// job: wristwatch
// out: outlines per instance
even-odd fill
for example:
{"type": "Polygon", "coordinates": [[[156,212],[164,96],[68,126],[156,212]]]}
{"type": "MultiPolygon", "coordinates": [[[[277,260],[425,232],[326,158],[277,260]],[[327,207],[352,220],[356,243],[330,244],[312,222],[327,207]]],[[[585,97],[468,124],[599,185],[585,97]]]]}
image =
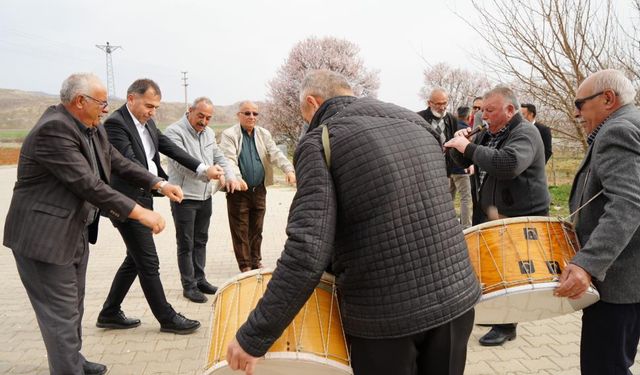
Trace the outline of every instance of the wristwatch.
{"type": "Polygon", "coordinates": [[[160,182],[156,190],[158,193],[162,194],[162,190],[165,185],[169,183],[165,180],[164,180],[160,182]]]}

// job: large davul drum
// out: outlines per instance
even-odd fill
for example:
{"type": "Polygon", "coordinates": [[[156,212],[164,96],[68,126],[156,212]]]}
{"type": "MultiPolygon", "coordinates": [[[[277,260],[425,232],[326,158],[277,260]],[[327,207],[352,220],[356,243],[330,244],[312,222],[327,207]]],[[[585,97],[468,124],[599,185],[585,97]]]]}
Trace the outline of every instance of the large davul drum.
{"type": "MultiPolygon", "coordinates": [[[[343,375],[352,374],[350,359],[339,311],[336,289],[333,276],[325,274],[309,299],[292,322],[256,366],[255,375],[343,375]]],[[[264,293],[272,272],[266,268],[240,274],[220,287],[215,297],[215,301],[210,345],[205,374],[228,375],[239,373],[230,370],[226,360],[227,347],[241,325],[247,320],[248,316],[264,293]]]]}
{"type": "Polygon", "coordinates": [[[472,264],[483,290],[483,295],[476,309],[476,323],[494,324],[499,323],[510,323],[537,320],[574,312],[582,309],[598,301],[600,296],[592,285],[581,299],[574,300],[552,296],[557,285],[559,276],[579,248],[575,231],[570,223],[552,217],[518,217],[492,221],[468,228],[464,232],[472,264]]]}

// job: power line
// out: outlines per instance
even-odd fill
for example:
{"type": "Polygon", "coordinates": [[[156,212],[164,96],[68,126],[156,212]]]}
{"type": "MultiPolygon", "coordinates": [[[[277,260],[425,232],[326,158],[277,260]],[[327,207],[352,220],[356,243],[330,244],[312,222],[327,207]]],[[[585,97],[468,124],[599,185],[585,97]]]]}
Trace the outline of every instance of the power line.
{"type": "Polygon", "coordinates": [[[108,41],[105,45],[96,45],[96,47],[104,51],[105,51],[106,57],[107,81],[108,98],[111,98],[115,96],[115,88],[113,68],[112,58],[111,56],[112,52],[123,47],[119,46],[111,46],[108,41]]]}

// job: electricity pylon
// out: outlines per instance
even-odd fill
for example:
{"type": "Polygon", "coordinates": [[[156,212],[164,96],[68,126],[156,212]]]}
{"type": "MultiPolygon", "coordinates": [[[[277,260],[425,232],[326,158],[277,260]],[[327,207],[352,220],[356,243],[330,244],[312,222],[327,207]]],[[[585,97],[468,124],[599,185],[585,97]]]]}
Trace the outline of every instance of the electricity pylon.
{"type": "Polygon", "coordinates": [[[111,46],[108,41],[105,45],[96,45],[96,47],[104,51],[105,51],[106,57],[107,80],[107,84],[108,98],[115,97],[115,88],[113,68],[112,58],[111,56],[112,52],[123,47],[119,46],[111,46]]]}

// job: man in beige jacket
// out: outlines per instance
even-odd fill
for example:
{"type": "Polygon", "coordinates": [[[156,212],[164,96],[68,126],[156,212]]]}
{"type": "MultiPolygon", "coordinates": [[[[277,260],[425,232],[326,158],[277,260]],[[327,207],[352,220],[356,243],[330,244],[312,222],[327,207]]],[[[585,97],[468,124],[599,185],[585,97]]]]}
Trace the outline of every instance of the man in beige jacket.
{"type": "Polygon", "coordinates": [[[238,114],[239,123],[223,131],[220,143],[220,147],[240,182],[242,191],[227,192],[227,206],[230,230],[235,254],[240,271],[244,272],[262,267],[260,250],[261,246],[263,223],[266,207],[266,186],[273,184],[273,164],[278,167],[286,174],[286,181],[290,184],[295,184],[296,180],[293,166],[279,148],[275,144],[269,131],[256,125],[259,113],[257,105],[249,101],[240,102],[238,114]]]}

